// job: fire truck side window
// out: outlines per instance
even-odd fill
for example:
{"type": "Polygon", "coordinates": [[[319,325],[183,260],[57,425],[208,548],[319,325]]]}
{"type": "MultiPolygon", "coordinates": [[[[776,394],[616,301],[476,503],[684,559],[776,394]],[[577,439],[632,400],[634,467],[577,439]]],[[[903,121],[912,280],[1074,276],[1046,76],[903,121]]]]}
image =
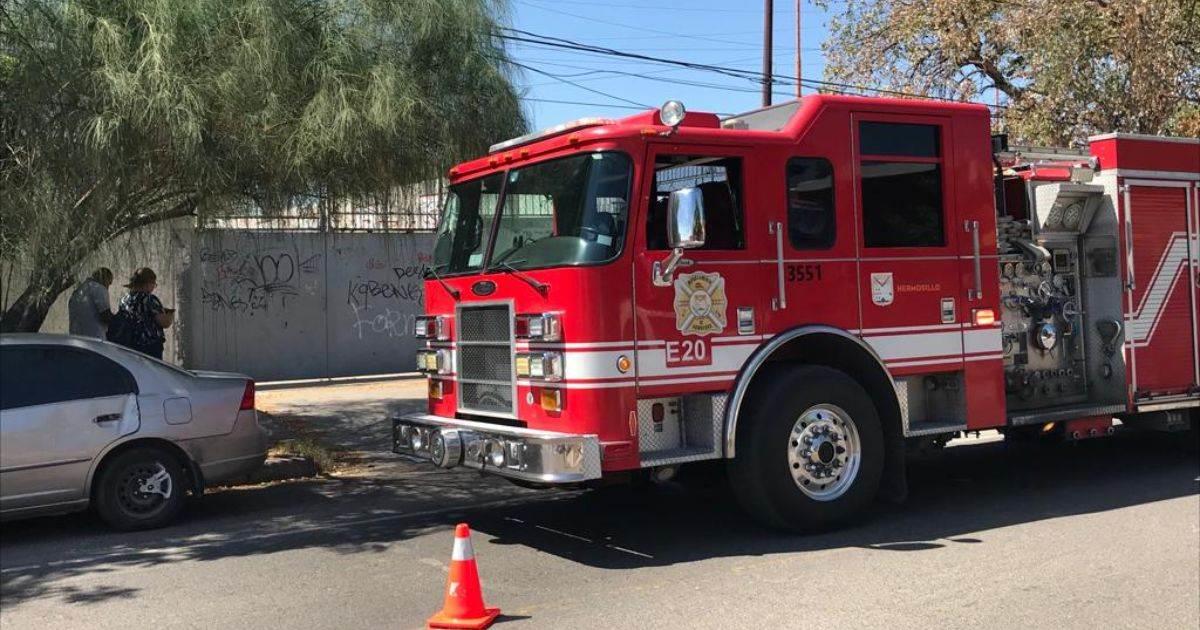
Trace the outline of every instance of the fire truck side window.
{"type": "Polygon", "coordinates": [[[835,245],[836,231],[832,164],[824,158],[792,158],[787,165],[787,187],[789,240],[794,248],[803,250],[827,249],[835,245]]]}
{"type": "Polygon", "coordinates": [[[683,188],[694,187],[700,190],[704,204],[705,214],[706,240],[703,250],[737,250],[745,248],[743,216],[741,205],[741,160],[736,158],[722,158],[676,155],[658,155],[655,166],[655,189],[652,194],[647,225],[647,242],[649,250],[665,250],[670,248],[667,239],[667,209],[670,193],[683,188]]]}
{"type": "Polygon", "coordinates": [[[942,162],[939,127],[935,125],[873,122],[862,122],[859,126],[859,145],[864,239],[866,247],[941,247],[945,245],[944,216],[942,185],[942,162]]]}

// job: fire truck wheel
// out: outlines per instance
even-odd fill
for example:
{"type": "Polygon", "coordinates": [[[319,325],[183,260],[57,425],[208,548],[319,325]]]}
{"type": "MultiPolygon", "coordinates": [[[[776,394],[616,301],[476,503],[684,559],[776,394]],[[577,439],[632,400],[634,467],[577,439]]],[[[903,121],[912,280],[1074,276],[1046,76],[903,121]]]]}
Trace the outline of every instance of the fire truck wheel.
{"type": "Polygon", "coordinates": [[[876,408],[864,388],[843,372],[825,367],[779,364],[760,374],[739,420],[736,457],[731,462],[730,474],[734,492],[752,516],[771,526],[796,531],[819,531],[840,525],[863,513],[872,501],[879,486],[884,462],[884,440],[876,408]]]}

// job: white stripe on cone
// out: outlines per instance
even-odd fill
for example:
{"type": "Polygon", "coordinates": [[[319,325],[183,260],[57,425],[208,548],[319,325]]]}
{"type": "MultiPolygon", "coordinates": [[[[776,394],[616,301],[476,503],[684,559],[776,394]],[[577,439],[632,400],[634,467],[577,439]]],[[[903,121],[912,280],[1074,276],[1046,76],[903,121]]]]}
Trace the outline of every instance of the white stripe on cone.
{"type": "Polygon", "coordinates": [[[457,538],[456,536],[454,543],[452,554],[452,561],[457,561],[473,559],[474,555],[471,541],[469,537],[457,538]]]}

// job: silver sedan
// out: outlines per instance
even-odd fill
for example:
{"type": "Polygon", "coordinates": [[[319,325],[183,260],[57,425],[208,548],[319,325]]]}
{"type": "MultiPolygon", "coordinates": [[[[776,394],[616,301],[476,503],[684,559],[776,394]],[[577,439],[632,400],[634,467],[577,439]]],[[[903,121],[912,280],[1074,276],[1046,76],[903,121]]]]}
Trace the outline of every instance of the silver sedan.
{"type": "Polygon", "coordinates": [[[0,334],[0,519],[84,510],[92,505],[103,520],[117,529],[144,529],[163,526],[180,514],[187,492],[199,497],[205,485],[247,474],[263,463],[267,444],[254,407],[254,381],[240,374],[184,370],[108,342],[73,336],[41,334],[0,334]]]}

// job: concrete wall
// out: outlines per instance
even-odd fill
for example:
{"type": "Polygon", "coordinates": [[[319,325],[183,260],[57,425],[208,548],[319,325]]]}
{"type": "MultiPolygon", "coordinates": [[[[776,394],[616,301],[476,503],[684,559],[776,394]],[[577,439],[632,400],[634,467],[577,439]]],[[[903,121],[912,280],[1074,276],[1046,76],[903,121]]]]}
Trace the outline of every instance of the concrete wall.
{"type": "Polygon", "coordinates": [[[416,342],[411,336],[413,318],[423,309],[422,277],[433,236],[426,234],[304,233],[214,230],[196,233],[188,285],[185,365],[194,368],[244,372],[262,380],[291,379],[412,371],[416,342]]]}
{"type": "MultiPolygon", "coordinates": [[[[155,268],[160,283],[156,293],[166,305],[179,308],[176,326],[168,331],[164,359],[188,368],[243,372],[259,380],[318,378],[413,371],[416,342],[411,336],[414,317],[423,310],[423,275],[433,243],[431,234],[290,232],[245,230],[194,230],[189,219],[145,228],[102,248],[84,265],[83,278],[96,266],[109,266],[117,276],[110,294],[114,308],[125,291],[120,285],[137,266],[155,268]]],[[[53,306],[41,331],[67,333],[69,289],[53,306]]],[[[24,269],[2,268],[0,275],[4,280],[0,300],[13,301],[24,287],[24,269]]]]}
{"type": "MultiPolygon", "coordinates": [[[[181,292],[183,276],[188,268],[193,234],[192,219],[180,219],[161,223],[126,234],[104,245],[81,266],[79,280],[86,279],[95,268],[105,266],[114,271],[115,279],[110,289],[110,301],[114,311],[127,290],[122,286],[136,268],[145,266],[154,269],[159,280],[156,294],[167,307],[176,307],[184,300],[181,292]]],[[[0,292],[0,306],[5,308],[19,296],[26,286],[26,268],[0,264],[0,275],[3,279],[3,288],[0,292]]],[[[49,311],[40,331],[52,333],[67,333],[69,329],[68,304],[73,287],[60,295],[49,311]]],[[[174,328],[167,331],[164,359],[181,365],[180,333],[188,323],[181,321],[174,328]]]]}
{"type": "Polygon", "coordinates": [[[414,317],[423,311],[423,274],[429,263],[434,240],[431,234],[365,234],[331,233],[327,235],[328,277],[327,319],[329,332],[328,374],[335,376],[368,373],[405,372],[414,370],[415,354],[418,344],[412,336],[414,317]]]}

